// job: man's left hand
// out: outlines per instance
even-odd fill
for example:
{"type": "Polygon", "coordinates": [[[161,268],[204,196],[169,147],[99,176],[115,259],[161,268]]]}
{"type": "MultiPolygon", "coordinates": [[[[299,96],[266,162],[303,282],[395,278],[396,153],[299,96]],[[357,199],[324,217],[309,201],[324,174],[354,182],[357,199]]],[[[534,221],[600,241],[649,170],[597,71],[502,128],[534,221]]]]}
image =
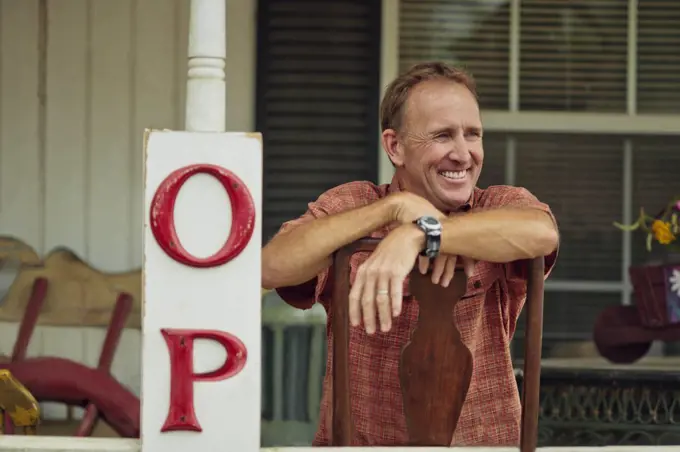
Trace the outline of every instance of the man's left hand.
{"type": "Polygon", "coordinates": [[[380,321],[380,328],[384,333],[391,328],[391,319],[400,314],[402,306],[403,281],[413,268],[420,251],[423,247],[425,239],[423,232],[416,226],[412,224],[405,224],[391,231],[379,244],[367,260],[358,268],[355,280],[349,295],[349,315],[352,326],[360,326],[362,316],[367,334],[373,334],[376,329],[376,314],[380,321]]]}
{"type": "MultiPolygon", "coordinates": [[[[390,330],[393,318],[401,314],[403,294],[403,282],[416,264],[417,259],[419,268],[422,274],[427,272],[430,259],[419,255],[425,244],[425,237],[421,229],[412,224],[405,224],[395,229],[382,240],[367,260],[358,268],[355,280],[349,295],[349,315],[351,324],[356,327],[360,325],[362,317],[367,334],[373,334],[376,330],[376,318],[379,319],[381,332],[386,332],[390,330]]],[[[468,275],[474,266],[474,262],[468,259],[455,256],[439,255],[434,262],[432,272],[432,282],[447,287],[454,275],[457,262],[463,265],[465,271],[468,275]]]]}

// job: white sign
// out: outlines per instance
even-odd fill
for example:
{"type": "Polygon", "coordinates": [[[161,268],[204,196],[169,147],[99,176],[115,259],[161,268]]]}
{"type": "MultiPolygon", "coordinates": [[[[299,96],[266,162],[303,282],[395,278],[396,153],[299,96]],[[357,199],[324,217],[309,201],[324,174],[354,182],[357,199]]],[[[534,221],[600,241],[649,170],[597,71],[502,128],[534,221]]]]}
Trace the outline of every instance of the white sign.
{"type": "Polygon", "coordinates": [[[145,147],[145,211],[143,277],[143,340],[141,426],[143,452],[258,451],[260,447],[261,345],[261,270],[260,263],[262,211],[262,147],[260,134],[232,133],[197,133],[166,131],[147,131],[145,147]]]}

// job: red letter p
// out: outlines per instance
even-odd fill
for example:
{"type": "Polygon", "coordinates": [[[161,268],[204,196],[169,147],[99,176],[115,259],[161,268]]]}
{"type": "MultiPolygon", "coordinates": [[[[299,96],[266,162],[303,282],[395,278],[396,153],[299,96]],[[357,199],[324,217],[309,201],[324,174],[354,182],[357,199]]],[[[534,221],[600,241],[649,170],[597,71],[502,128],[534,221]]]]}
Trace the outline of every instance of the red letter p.
{"type": "Polygon", "coordinates": [[[237,337],[226,332],[213,330],[169,329],[161,329],[162,333],[169,349],[171,382],[169,409],[168,415],[162,428],[161,432],[182,430],[193,431],[202,431],[197,419],[194,408],[193,387],[194,381],[217,381],[229,378],[239,373],[243,368],[247,359],[247,351],[245,346],[237,337]],[[222,366],[210,372],[195,374],[193,368],[193,344],[195,339],[206,339],[215,341],[222,345],[228,354],[222,366]]]}

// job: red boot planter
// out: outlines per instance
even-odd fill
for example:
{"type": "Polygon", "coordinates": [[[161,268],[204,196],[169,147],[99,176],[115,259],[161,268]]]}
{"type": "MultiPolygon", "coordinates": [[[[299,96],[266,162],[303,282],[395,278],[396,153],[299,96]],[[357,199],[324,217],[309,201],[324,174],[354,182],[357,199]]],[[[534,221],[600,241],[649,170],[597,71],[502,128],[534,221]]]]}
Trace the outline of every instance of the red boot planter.
{"type": "Polygon", "coordinates": [[[627,364],[635,362],[647,353],[653,341],[658,340],[666,342],[680,341],[680,264],[633,266],[629,271],[634,291],[635,306],[612,306],[601,313],[596,322],[594,330],[594,340],[601,355],[614,363],[627,364]]]}
{"type": "Polygon", "coordinates": [[[673,262],[674,250],[680,251],[680,197],[675,197],[668,202],[665,208],[655,216],[649,216],[642,208],[636,221],[628,225],[613,223],[618,228],[625,231],[643,231],[646,235],[646,249],[652,252],[652,246],[666,247],[666,258],[674,263],[655,264],[629,267],[629,273],[634,292],[635,306],[619,306],[606,309],[597,320],[594,330],[594,340],[602,356],[616,363],[631,363],[642,357],[655,339],[667,342],[680,341],[680,258],[673,262]]]}

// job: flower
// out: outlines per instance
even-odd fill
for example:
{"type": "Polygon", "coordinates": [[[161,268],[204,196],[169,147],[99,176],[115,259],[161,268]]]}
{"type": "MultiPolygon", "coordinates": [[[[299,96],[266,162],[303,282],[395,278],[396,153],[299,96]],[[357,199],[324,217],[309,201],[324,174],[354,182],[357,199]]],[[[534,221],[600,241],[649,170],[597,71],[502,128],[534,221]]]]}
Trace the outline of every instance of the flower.
{"type": "Polygon", "coordinates": [[[660,220],[654,220],[651,228],[655,238],[661,244],[665,245],[669,244],[675,240],[676,238],[671,229],[671,223],[660,220]]]}
{"type": "Polygon", "coordinates": [[[673,269],[672,274],[669,278],[670,288],[671,291],[675,293],[679,298],[680,296],[680,270],[676,269],[673,269]]]}
{"type": "Polygon", "coordinates": [[[677,246],[680,241],[677,240],[680,233],[680,223],[678,219],[680,212],[680,197],[676,197],[670,201],[662,212],[653,217],[645,213],[644,209],[640,209],[640,214],[637,220],[629,226],[614,222],[615,227],[625,231],[632,231],[640,229],[646,232],[646,249],[650,251],[654,240],[662,245],[670,247],[677,246]]]}

